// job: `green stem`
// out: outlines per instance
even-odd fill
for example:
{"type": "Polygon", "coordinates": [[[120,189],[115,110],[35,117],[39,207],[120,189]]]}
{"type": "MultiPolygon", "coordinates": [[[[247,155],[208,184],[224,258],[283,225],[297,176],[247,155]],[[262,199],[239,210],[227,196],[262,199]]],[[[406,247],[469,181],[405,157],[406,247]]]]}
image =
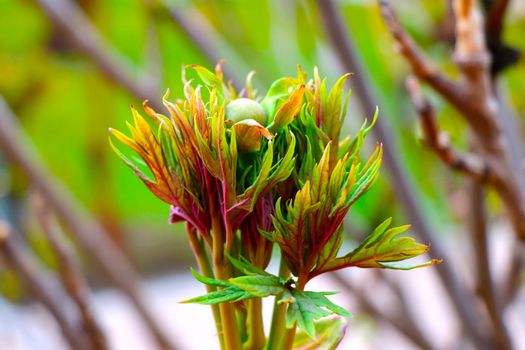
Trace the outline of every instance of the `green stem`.
{"type": "MultiPolygon", "coordinates": [[[[213,263],[217,279],[222,280],[227,280],[231,277],[230,264],[225,258],[224,253],[224,242],[225,236],[222,224],[216,214],[212,216],[213,244],[213,263]]],[[[241,343],[236,320],[234,304],[228,302],[224,302],[219,304],[225,348],[228,350],[242,350],[241,343]]]]}
{"type": "Polygon", "coordinates": [[[281,343],[279,350],[292,350],[296,332],[297,327],[295,323],[291,328],[287,328],[281,343]]]}
{"type": "MultiPolygon", "coordinates": [[[[201,274],[206,277],[213,278],[215,277],[212,268],[210,260],[203,243],[203,240],[199,238],[193,228],[187,223],[186,226],[186,232],[187,232],[191,248],[197,261],[198,266],[201,274]]],[[[214,319],[218,336],[219,336],[220,346],[221,350],[225,350],[219,306],[216,304],[211,305],[211,306],[214,319]]],[[[206,285],[206,289],[208,293],[216,291],[216,287],[212,286],[206,285]]]]}
{"type": "Polygon", "coordinates": [[[259,350],[263,349],[266,341],[264,331],[263,319],[262,310],[262,298],[255,298],[248,301],[248,316],[247,320],[248,334],[248,340],[245,349],[248,350],[259,350]]]}
{"type": "MultiPolygon", "coordinates": [[[[296,332],[297,328],[296,322],[291,328],[286,328],[284,336],[278,349],[281,350],[292,350],[296,332]]],[[[297,281],[296,286],[297,290],[303,291],[306,284],[308,280],[308,274],[300,273],[297,281]]]]}
{"type": "MultiPolygon", "coordinates": [[[[279,304],[277,296],[274,305],[271,325],[270,334],[267,343],[264,349],[267,350],[272,350],[276,349],[282,338],[283,332],[286,328],[286,305],[283,303],[279,304]]],[[[281,257],[279,269],[279,276],[286,279],[289,275],[289,271],[287,267],[283,257],[281,257]]]]}

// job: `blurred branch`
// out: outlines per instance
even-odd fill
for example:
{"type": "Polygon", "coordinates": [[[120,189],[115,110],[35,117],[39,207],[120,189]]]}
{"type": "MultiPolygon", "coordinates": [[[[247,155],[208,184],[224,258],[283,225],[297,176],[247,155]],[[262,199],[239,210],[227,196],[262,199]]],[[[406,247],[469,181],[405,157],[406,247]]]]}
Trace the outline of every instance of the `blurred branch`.
{"type": "Polygon", "coordinates": [[[487,31],[500,38],[503,28],[504,17],[507,9],[510,2],[509,0],[493,0],[492,2],[493,4],[488,11],[486,23],[487,31]]]}
{"type": "MultiPolygon", "coordinates": [[[[205,57],[210,65],[213,66],[225,58],[218,44],[217,43],[222,41],[205,18],[196,11],[189,11],[185,7],[185,14],[181,13],[172,5],[168,4],[168,0],[158,0],[159,10],[165,11],[169,16],[172,21],[177,27],[195,46],[205,57]]],[[[226,65],[222,68],[227,79],[232,82],[233,86],[238,89],[242,86],[240,77],[238,73],[239,69],[235,71],[229,68],[232,65],[226,65]]]]}
{"type": "Polygon", "coordinates": [[[510,338],[502,317],[502,310],[496,298],[496,293],[494,289],[494,283],[490,266],[490,259],[489,255],[485,206],[485,197],[483,185],[471,180],[469,184],[470,209],[469,214],[469,223],[475,261],[477,286],[476,290],[480,298],[484,303],[491,324],[489,328],[496,345],[499,350],[507,350],[512,349],[510,338]]]}
{"type": "Polygon", "coordinates": [[[54,25],[70,38],[74,45],[80,49],[84,54],[94,61],[103,73],[109,78],[130,92],[133,96],[142,101],[148,99],[151,106],[160,110],[162,106],[156,92],[159,88],[152,85],[156,83],[155,79],[145,76],[135,77],[134,70],[128,60],[120,54],[106,42],[78,7],[77,5],[69,0],[34,0],[45,12],[54,25]]]}
{"type": "Polygon", "coordinates": [[[8,159],[22,169],[32,183],[46,200],[46,204],[55,211],[67,227],[75,236],[83,248],[98,265],[112,283],[123,291],[130,299],[147,326],[154,336],[160,348],[165,349],[171,349],[175,348],[164,334],[146,305],[138,285],[138,278],[137,274],[121,250],[110,240],[109,235],[79,202],[53,176],[47,169],[39,157],[35,149],[30,148],[31,142],[22,129],[17,123],[17,119],[2,98],[0,96],[0,148],[8,159]]]}
{"type": "Polygon", "coordinates": [[[83,335],[78,326],[75,315],[71,313],[72,309],[67,296],[60,288],[57,288],[58,284],[50,274],[42,270],[38,264],[33,260],[20,242],[13,235],[12,229],[6,221],[0,221],[0,254],[11,267],[18,272],[19,275],[27,285],[36,299],[40,301],[51,313],[57,322],[68,344],[71,349],[88,350],[85,345],[83,335]]]}
{"type": "Polygon", "coordinates": [[[401,313],[395,315],[391,315],[387,313],[373,302],[365,291],[361,290],[350,285],[340,272],[335,272],[330,275],[333,280],[340,285],[344,292],[355,297],[358,303],[363,309],[363,311],[367,313],[379,322],[386,322],[416,346],[422,349],[429,350],[435,349],[435,346],[428,342],[417,325],[413,320],[411,316],[404,307],[401,309],[401,313]]]}
{"type": "MultiPolygon", "coordinates": [[[[525,203],[524,188],[520,184],[521,175],[516,173],[512,164],[511,155],[498,121],[498,102],[494,97],[489,74],[490,56],[486,50],[481,15],[475,4],[474,0],[465,1],[455,0],[453,4],[456,21],[456,45],[454,53],[454,61],[462,75],[461,83],[450,83],[438,85],[427,75],[422,73],[420,66],[430,66],[419,52],[418,48],[402,27],[387,0],[379,0],[383,17],[402,53],[417,77],[429,85],[460,112],[472,130],[475,137],[479,140],[480,154],[493,171],[491,183],[503,200],[516,233],[521,239],[525,239],[525,203]]],[[[433,73],[435,77],[440,73],[433,73]]]]}
{"type": "Polygon", "coordinates": [[[390,6],[388,1],[380,0],[379,2],[383,18],[396,42],[396,47],[406,60],[411,67],[414,74],[417,78],[431,86],[443,96],[457,104],[461,103],[460,99],[462,94],[461,88],[444,75],[431,63],[427,59],[408,34],[404,30],[390,6]]]}
{"type": "Polygon", "coordinates": [[[103,350],[108,349],[105,337],[94,316],[91,310],[88,286],[84,278],[79,272],[77,268],[73,253],[70,248],[66,243],[62,241],[63,235],[57,223],[53,221],[51,214],[45,204],[43,199],[36,193],[33,203],[40,226],[57,258],[59,274],[63,285],[68,294],[76,305],[82,319],[83,328],[91,345],[88,349],[97,350],[103,350]]]}
{"type": "Polygon", "coordinates": [[[474,154],[470,154],[460,155],[453,147],[447,134],[440,131],[436,121],[435,111],[430,101],[423,96],[416,77],[409,77],[407,80],[407,89],[411,96],[414,108],[419,117],[421,124],[425,140],[428,145],[444,163],[453,169],[468,175],[480,182],[484,182],[490,179],[491,173],[490,169],[483,159],[474,154]]]}
{"type": "MultiPolygon", "coordinates": [[[[408,176],[402,168],[397,156],[398,153],[387,126],[382,122],[389,117],[382,117],[372,130],[378,139],[384,143],[384,163],[388,171],[393,184],[393,188],[407,217],[416,231],[425,241],[432,242],[431,256],[448,261],[452,261],[448,256],[447,252],[437,239],[437,235],[432,231],[423,213],[417,197],[413,190],[414,186],[409,183],[408,176]]],[[[365,75],[355,51],[350,37],[346,33],[343,21],[331,0],[317,0],[324,24],[333,45],[346,69],[355,73],[352,80],[356,87],[354,91],[365,110],[371,113],[375,108],[375,99],[370,89],[370,85],[365,79],[365,75]]],[[[473,312],[474,306],[467,294],[466,290],[449,264],[442,264],[435,267],[443,285],[455,307],[458,315],[464,325],[468,336],[475,342],[479,349],[486,349],[488,345],[484,344],[483,336],[478,328],[477,319],[473,312]]]]}

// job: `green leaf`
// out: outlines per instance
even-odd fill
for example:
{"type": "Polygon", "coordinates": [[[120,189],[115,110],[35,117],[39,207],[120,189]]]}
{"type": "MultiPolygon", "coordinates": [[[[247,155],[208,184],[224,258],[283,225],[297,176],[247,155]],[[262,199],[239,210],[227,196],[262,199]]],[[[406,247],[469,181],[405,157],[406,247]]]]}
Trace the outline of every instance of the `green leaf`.
{"type": "Polygon", "coordinates": [[[230,279],[229,282],[233,285],[249,293],[254,296],[263,298],[272,295],[278,295],[282,293],[286,290],[280,278],[275,276],[261,275],[253,275],[251,276],[243,276],[230,279]]]}
{"type": "Polygon", "coordinates": [[[355,249],[343,258],[336,259],[326,265],[325,270],[333,270],[345,267],[354,266],[366,268],[381,268],[400,269],[405,270],[437,264],[442,261],[434,259],[421,264],[409,265],[405,265],[395,264],[395,262],[412,258],[425,253],[429,250],[429,246],[416,242],[412,237],[399,237],[399,235],[408,229],[410,225],[401,226],[388,229],[391,223],[391,217],[381,224],[355,249]]]}
{"type": "Polygon", "coordinates": [[[229,286],[227,288],[211,292],[207,294],[186,300],[180,303],[194,303],[206,305],[210,305],[225,302],[240,301],[240,300],[253,298],[254,296],[244,290],[239,288],[235,286],[229,286]]]}
{"type": "Polygon", "coordinates": [[[191,65],[191,68],[195,70],[199,76],[202,81],[206,84],[210,86],[214,86],[218,88],[218,89],[222,88],[222,80],[215,74],[209,70],[201,66],[197,65],[191,65]]]}
{"type": "Polygon", "coordinates": [[[267,272],[252,265],[244,258],[240,256],[240,259],[236,259],[227,253],[226,254],[226,255],[228,259],[236,269],[243,273],[247,275],[253,275],[274,276],[267,272]]]}
{"type": "Polygon", "coordinates": [[[282,78],[275,81],[271,86],[263,100],[262,99],[261,104],[266,111],[269,119],[268,121],[271,122],[274,115],[275,106],[280,99],[288,96],[288,90],[292,87],[294,87],[294,83],[292,79],[288,78],[282,78]]]}
{"type": "Polygon", "coordinates": [[[227,287],[231,285],[226,281],[223,281],[212,278],[206,277],[198,273],[192,268],[190,268],[192,275],[200,282],[204,284],[216,287],[227,287]]]}
{"type": "Polygon", "coordinates": [[[280,302],[288,304],[286,316],[286,327],[290,328],[296,325],[306,333],[313,340],[316,336],[315,321],[327,316],[334,314],[346,317],[352,316],[344,309],[331,302],[326,296],[334,293],[330,292],[323,292],[301,291],[293,289],[282,294],[280,298],[280,302]]]}
{"type": "Polygon", "coordinates": [[[334,350],[344,337],[348,324],[345,318],[336,316],[331,317],[327,317],[315,322],[315,331],[316,335],[314,339],[310,338],[304,331],[300,330],[296,333],[293,346],[293,350],[334,350]]]}

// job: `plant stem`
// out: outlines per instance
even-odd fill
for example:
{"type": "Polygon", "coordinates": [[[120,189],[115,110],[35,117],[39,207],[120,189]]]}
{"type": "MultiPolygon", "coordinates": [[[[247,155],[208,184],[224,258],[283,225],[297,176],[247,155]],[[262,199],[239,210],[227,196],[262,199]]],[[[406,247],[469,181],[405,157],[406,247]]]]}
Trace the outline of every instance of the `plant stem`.
{"type": "MultiPolygon", "coordinates": [[[[205,276],[205,277],[214,278],[214,275],[209,257],[205,249],[202,239],[199,239],[194,229],[186,222],[186,231],[189,239],[190,245],[196,259],[201,274],[205,276]]],[[[211,306],[214,319],[218,336],[219,336],[220,346],[222,350],[225,350],[220,311],[219,306],[216,304],[211,305],[211,306]]],[[[206,289],[208,293],[215,291],[217,288],[206,284],[206,289]]]]}
{"type": "MultiPolygon", "coordinates": [[[[224,255],[224,245],[225,233],[220,218],[216,215],[217,211],[212,210],[212,220],[213,242],[213,263],[217,279],[222,280],[227,280],[231,277],[230,266],[224,255]]],[[[224,343],[226,350],[242,350],[240,338],[236,321],[234,305],[227,302],[219,304],[220,313],[222,325],[224,343]]]]}
{"type": "MultiPolygon", "coordinates": [[[[295,322],[291,328],[286,328],[286,330],[280,346],[280,350],[292,350],[296,332],[297,326],[295,322]]],[[[303,291],[306,284],[308,280],[308,274],[300,273],[297,280],[296,285],[296,290],[303,291]]]]}
{"type": "MultiPolygon", "coordinates": [[[[266,345],[264,349],[267,350],[271,350],[275,349],[278,345],[281,338],[282,340],[282,335],[285,328],[286,305],[282,303],[280,305],[278,302],[278,297],[276,297],[274,304],[270,334],[266,345]]],[[[281,257],[279,269],[279,277],[285,278],[289,276],[289,271],[287,267],[283,257],[281,257]]]]}
{"type": "Polygon", "coordinates": [[[263,349],[266,341],[264,331],[262,311],[262,298],[255,298],[248,301],[248,316],[247,320],[248,336],[248,340],[245,349],[248,350],[259,350],[263,349]]]}
{"type": "Polygon", "coordinates": [[[295,323],[291,328],[287,328],[281,343],[280,350],[292,350],[296,332],[297,327],[295,323]]]}

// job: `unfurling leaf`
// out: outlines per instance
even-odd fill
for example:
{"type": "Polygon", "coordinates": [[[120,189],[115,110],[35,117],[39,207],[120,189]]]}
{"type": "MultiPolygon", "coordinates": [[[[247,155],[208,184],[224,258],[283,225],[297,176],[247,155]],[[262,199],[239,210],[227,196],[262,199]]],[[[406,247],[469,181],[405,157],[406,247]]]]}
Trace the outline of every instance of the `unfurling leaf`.
{"type": "Polygon", "coordinates": [[[315,321],[319,320],[324,317],[336,314],[345,317],[351,317],[351,314],[344,309],[331,302],[326,296],[334,294],[333,292],[324,292],[302,291],[296,289],[292,289],[281,296],[280,301],[288,304],[286,319],[286,327],[290,328],[296,325],[306,333],[312,339],[316,337],[315,321]]]}
{"type": "Polygon", "coordinates": [[[334,350],[344,337],[348,324],[345,318],[336,316],[327,317],[315,322],[315,332],[316,336],[313,339],[307,335],[304,331],[300,330],[296,333],[293,346],[293,350],[334,350]]]}
{"type": "Polygon", "coordinates": [[[424,254],[429,250],[429,246],[416,242],[412,237],[398,236],[409,228],[409,225],[395,227],[388,229],[391,223],[391,217],[381,224],[355,249],[344,257],[333,260],[325,267],[325,271],[338,269],[344,267],[354,266],[366,268],[385,268],[406,270],[440,263],[442,260],[431,260],[427,262],[413,265],[399,264],[395,262],[412,258],[424,254]]]}

